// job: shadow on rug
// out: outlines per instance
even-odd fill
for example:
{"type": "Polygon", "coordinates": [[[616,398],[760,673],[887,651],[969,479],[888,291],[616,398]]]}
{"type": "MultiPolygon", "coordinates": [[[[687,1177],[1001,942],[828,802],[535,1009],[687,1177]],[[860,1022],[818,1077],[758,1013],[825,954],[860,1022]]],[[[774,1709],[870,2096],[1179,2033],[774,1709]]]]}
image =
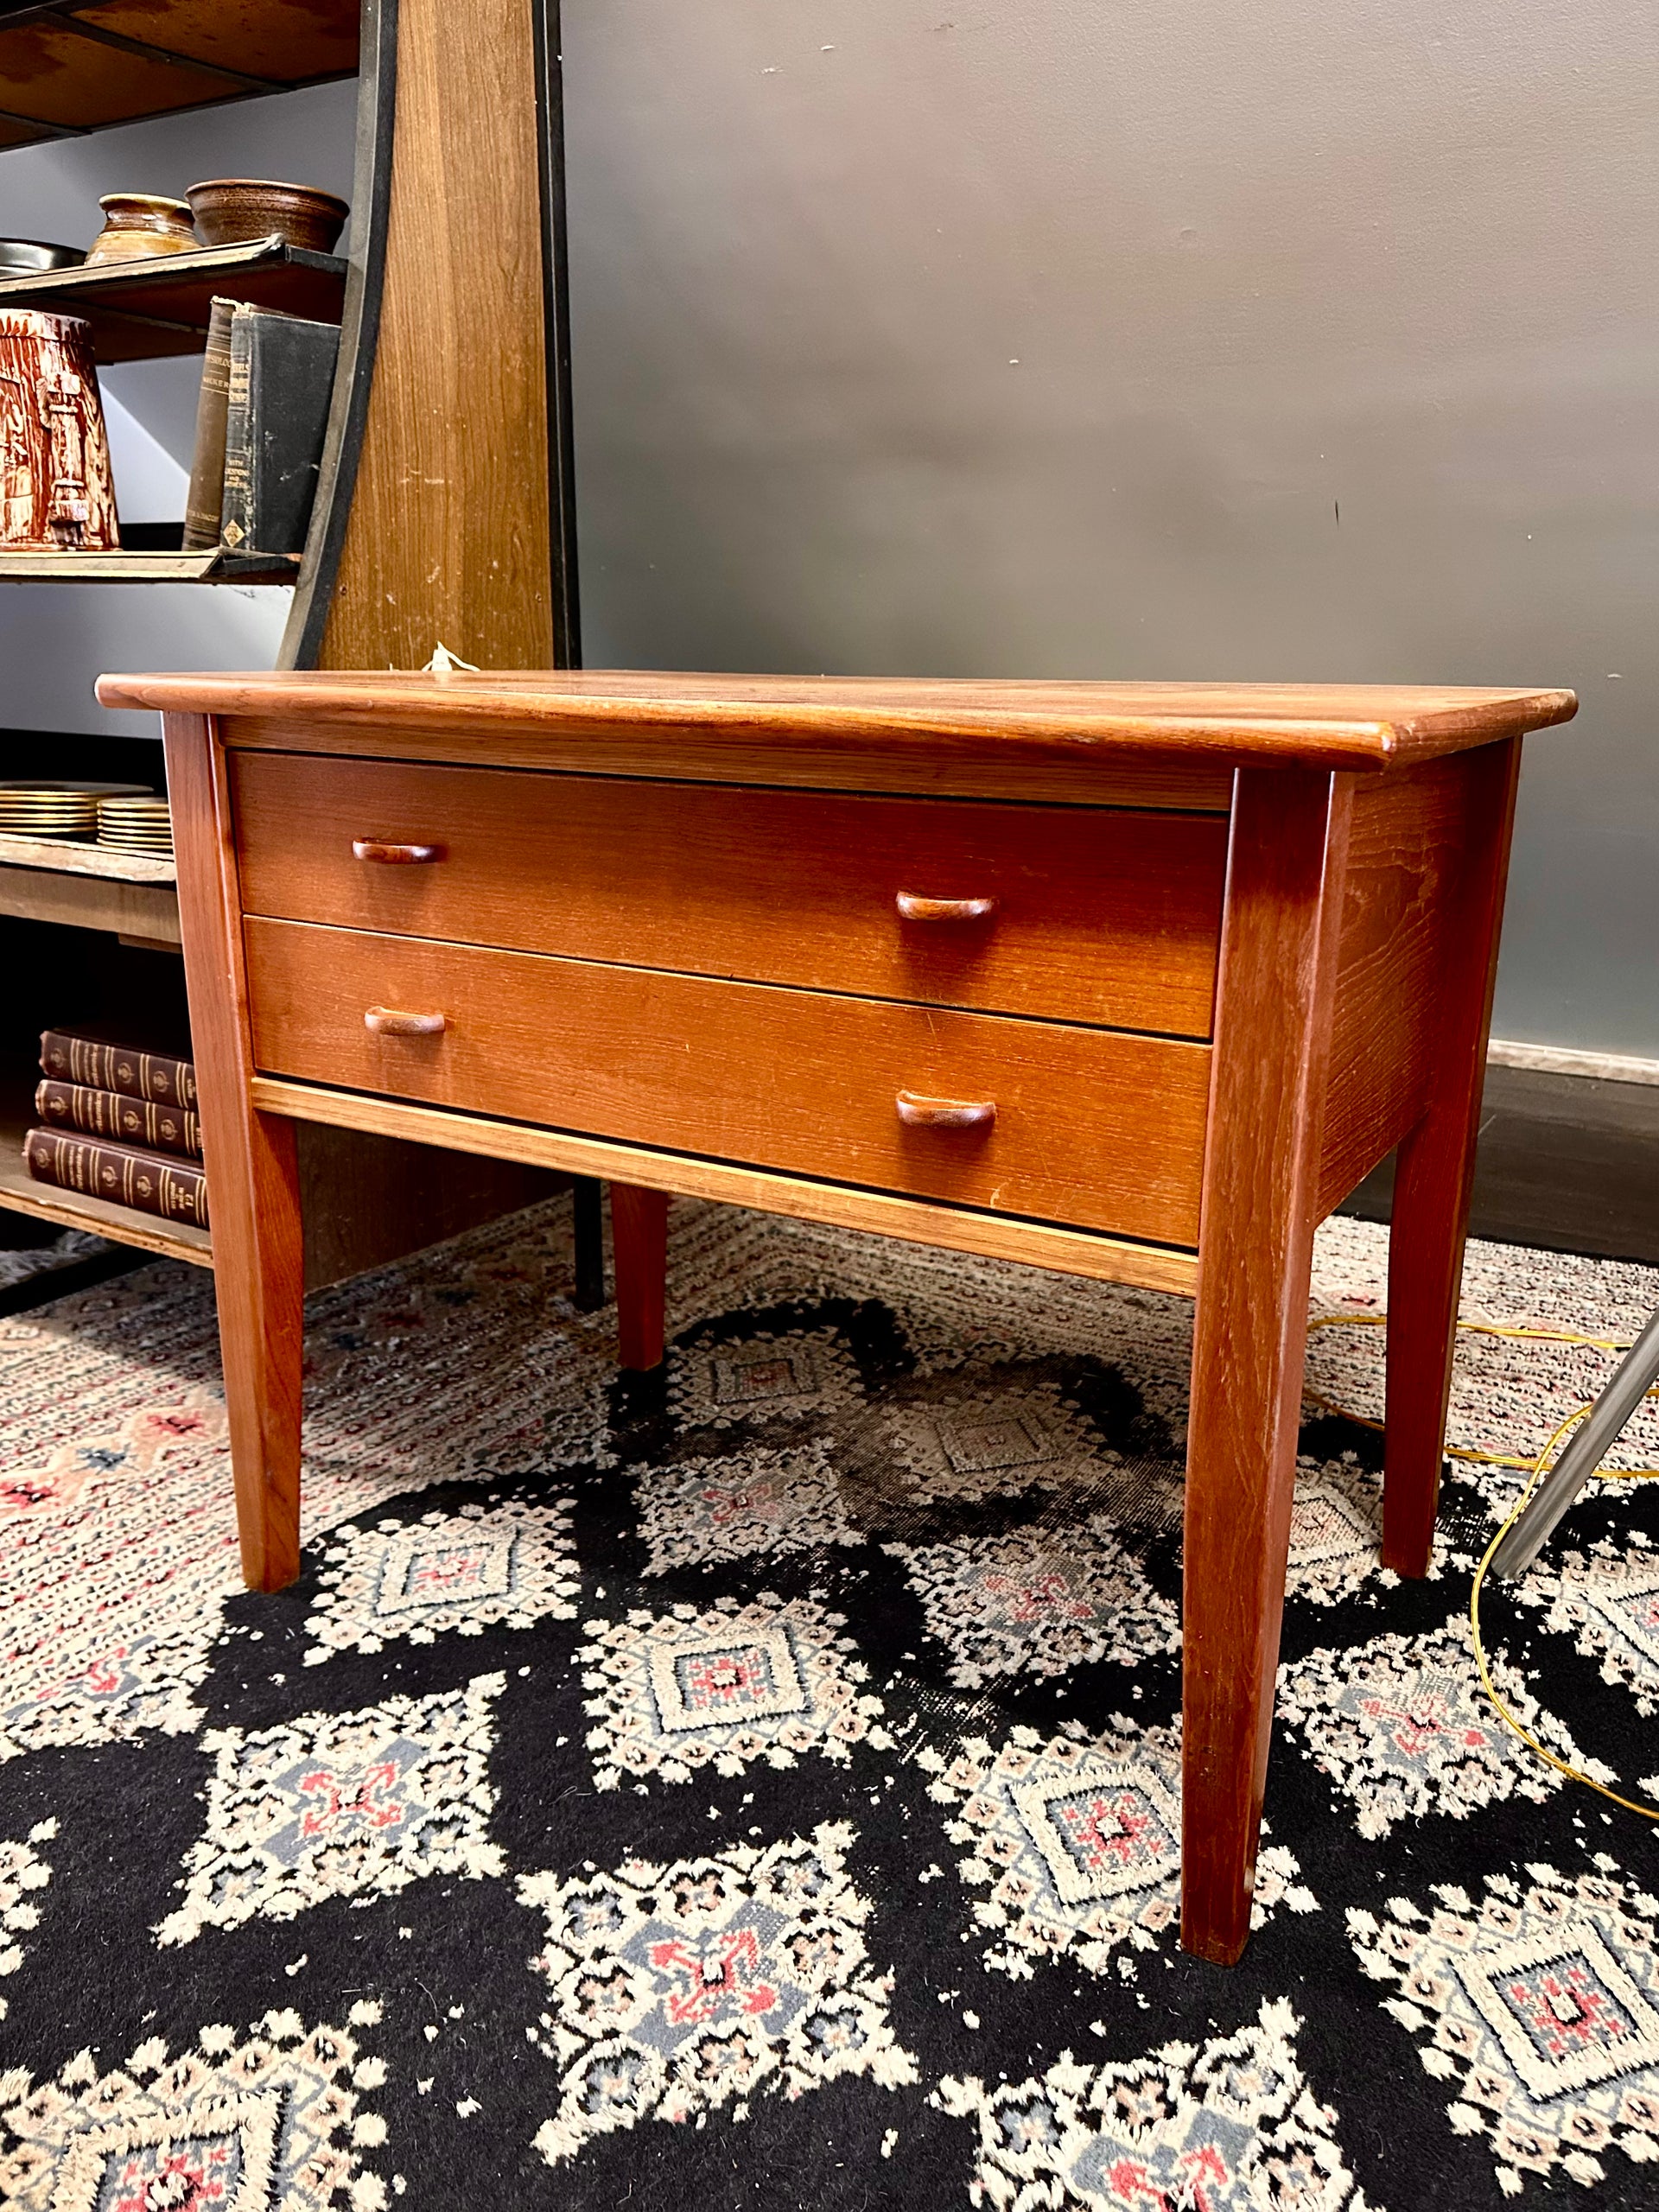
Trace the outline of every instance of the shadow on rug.
{"type": "MultiPolygon", "coordinates": [[[[1231,1974],[1177,1948],[1181,1458],[1190,1310],[1183,1302],[689,1204],[675,1210],[666,1370],[619,1379],[608,1315],[573,1312],[567,1201],[314,1300],[308,1340],[305,1573],[276,1599],[238,1587],[209,1281],[163,1265],[0,1326],[0,1521],[6,1541],[0,1763],[0,2201],[23,2212],[556,2206],[574,2212],[953,2207],[1402,2212],[1565,2195],[1595,2209],[1653,2203],[1659,2174],[1659,1840],[1530,1758],[1478,1695],[1465,1615],[1471,1568],[1516,1478],[1467,1465],[1450,1480],[1434,1575],[1408,1586],[1376,1567],[1380,1438],[1335,1415],[1306,1427],[1255,1938],[1231,1974]]],[[[1659,1497],[1597,1484],[1521,1590],[1489,1599],[1500,1687],[1541,1740],[1597,1773],[1659,1785],[1659,1497]]],[[[1610,1363],[1594,1351],[1473,1338],[1461,1351],[1452,1433],[1473,1449],[1534,1451],[1610,1363]]],[[[1489,1246],[1471,1249],[1465,1312],[1629,1335],[1659,1294],[1650,1272],[1489,1246]]],[[[1382,1304],[1384,1232],[1343,1221],[1320,1233],[1315,1306],[1363,1315],[1382,1304]]],[[[1357,1414],[1379,1410],[1381,1331],[1318,1335],[1309,1380],[1357,1414]]],[[[1650,1408],[1617,1463],[1659,1463],[1650,1408]]]]}

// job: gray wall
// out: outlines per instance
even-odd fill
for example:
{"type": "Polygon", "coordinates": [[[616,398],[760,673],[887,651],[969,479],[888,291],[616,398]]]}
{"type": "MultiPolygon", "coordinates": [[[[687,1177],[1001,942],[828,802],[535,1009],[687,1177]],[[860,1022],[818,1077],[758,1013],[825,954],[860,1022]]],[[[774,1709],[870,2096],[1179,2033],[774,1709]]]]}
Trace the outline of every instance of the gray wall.
{"type": "MultiPolygon", "coordinates": [[[[968,10],[930,0],[563,0],[583,590],[590,664],[919,672],[1421,679],[1573,684],[1585,702],[1578,723],[1530,742],[1496,1028],[1512,1039],[1659,1057],[1659,794],[1650,765],[1659,399],[1659,179],[1651,10],[1631,0],[1254,1],[1247,9],[1055,0],[968,10]]],[[[296,175],[349,191],[350,88],[341,86],[0,157],[0,214],[9,230],[86,238],[98,191],[232,172],[296,175]]],[[[0,594],[7,723],[92,728],[87,688],[100,665],[257,665],[275,650],[277,594],[37,589],[0,594]]],[[[112,373],[108,390],[135,424],[122,482],[156,484],[188,455],[192,370],[165,365],[112,373]]]]}
{"type": "Polygon", "coordinates": [[[852,671],[1443,680],[1573,685],[1584,702],[1576,724],[1530,741],[1496,1027],[1509,1038],[1659,1057],[1659,779],[1654,775],[1656,458],[1659,454],[1659,74],[1649,0],[1251,0],[1245,7],[1120,1],[564,0],[584,626],[589,662],[852,671]]]}

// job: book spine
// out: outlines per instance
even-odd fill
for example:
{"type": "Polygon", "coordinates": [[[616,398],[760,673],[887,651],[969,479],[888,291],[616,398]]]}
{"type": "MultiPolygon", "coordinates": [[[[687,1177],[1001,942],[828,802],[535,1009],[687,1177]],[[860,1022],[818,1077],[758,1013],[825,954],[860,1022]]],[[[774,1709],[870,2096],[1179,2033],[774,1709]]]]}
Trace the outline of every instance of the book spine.
{"type": "Polygon", "coordinates": [[[249,401],[253,384],[253,353],[255,317],[245,311],[231,317],[230,355],[226,368],[225,414],[225,471],[219,491],[219,542],[234,553],[253,549],[253,442],[249,401]]]}
{"type": "Polygon", "coordinates": [[[111,1091],[47,1078],[36,1087],[35,1116],[45,1127],[70,1128],[116,1141],[200,1159],[201,1151],[199,1118],[193,1113],[150,1099],[131,1097],[111,1091]]]}
{"type": "Polygon", "coordinates": [[[186,550],[211,548],[219,543],[226,453],[232,327],[234,302],[216,297],[212,303],[203,361],[182,543],[186,550]]]}
{"type": "Polygon", "coordinates": [[[304,550],[325,438],[339,347],[339,327],[242,305],[232,320],[220,542],[229,550],[293,555],[304,550]]]}
{"type": "Polygon", "coordinates": [[[191,1063],[168,1056],[147,1053],[63,1032],[48,1031],[41,1037],[40,1065],[46,1075],[63,1082],[151,1101],[180,1109],[194,1109],[197,1101],[194,1071],[191,1063]]]}
{"type": "Polygon", "coordinates": [[[205,1174],[194,1164],[135,1147],[84,1140],[57,1129],[32,1128],[24,1136],[24,1165],[32,1179],[133,1208],[150,1215],[207,1229],[208,1221],[205,1174]]]}

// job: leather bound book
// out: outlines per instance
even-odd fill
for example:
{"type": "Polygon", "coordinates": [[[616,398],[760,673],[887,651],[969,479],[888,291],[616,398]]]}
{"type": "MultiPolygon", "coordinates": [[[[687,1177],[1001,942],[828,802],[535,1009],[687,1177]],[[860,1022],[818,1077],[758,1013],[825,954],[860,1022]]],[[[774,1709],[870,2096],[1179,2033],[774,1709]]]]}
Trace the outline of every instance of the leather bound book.
{"type": "Polygon", "coordinates": [[[211,548],[219,543],[230,371],[231,331],[236,302],[215,296],[212,303],[202,366],[196,419],[194,448],[188,493],[182,545],[185,550],[211,548]]]}
{"type": "Polygon", "coordinates": [[[44,1075],[61,1082],[150,1101],[177,1109],[195,1109],[197,1096],[194,1066],[187,1060],[67,1033],[49,1030],[41,1035],[40,1064],[44,1075]]]}
{"type": "Polygon", "coordinates": [[[48,1128],[69,1128],[115,1141],[199,1159],[201,1154],[199,1118],[194,1113],[151,1099],[142,1099],[47,1077],[36,1087],[35,1107],[38,1121],[48,1128]]]}
{"type": "Polygon", "coordinates": [[[315,495],[332,392],[340,334],[338,327],[261,308],[238,307],[232,316],[219,543],[229,551],[274,554],[302,553],[315,495]]]}
{"type": "Polygon", "coordinates": [[[81,1138],[60,1130],[36,1128],[25,1134],[23,1156],[27,1173],[35,1179],[125,1205],[146,1213],[207,1229],[209,1224],[204,1171],[194,1163],[137,1147],[81,1138]]]}

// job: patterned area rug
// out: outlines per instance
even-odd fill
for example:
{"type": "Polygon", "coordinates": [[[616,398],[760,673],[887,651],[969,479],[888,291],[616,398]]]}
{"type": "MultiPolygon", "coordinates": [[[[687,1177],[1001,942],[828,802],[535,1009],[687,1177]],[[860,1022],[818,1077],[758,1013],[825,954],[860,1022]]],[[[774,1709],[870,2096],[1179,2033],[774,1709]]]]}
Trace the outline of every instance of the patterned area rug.
{"type": "MultiPolygon", "coordinates": [[[[163,1265],[0,1325],[0,1487],[5,1545],[0,1779],[0,2201],[20,2212],[378,2212],[378,2208],[991,2208],[993,2212],[1360,2212],[1566,2199],[1599,2209],[1659,2202],[1659,1838],[1531,1758],[1475,1693],[1464,1611],[1471,1564],[1516,1478],[1467,1467],[1451,1482],[1434,1577],[1407,1586],[1376,1567],[1379,1438],[1328,1414],[1306,1426],[1256,1934],[1239,1969],[1207,1968],[1177,1948],[1180,1473],[1190,1310],[1184,1303],[690,1205],[675,1210],[666,1370],[618,1379],[609,1316],[574,1313],[565,1202],[313,1301],[303,1580],[274,1599],[238,1588],[207,1281],[163,1265]]],[[[1599,1484],[1516,1596],[1492,1596],[1499,1681],[1541,1739],[1599,1771],[1659,1788],[1659,1493],[1599,1484]]],[[[1452,1430],[1484,1450],[1535,1450],[1609,1363],[1595,1351],[1466,1338],[1452,1430]]],[[[1482,1247],[1471,1253],[1466,1312],[1628,1335],[1659,1294],[1647,1270],[1482,1247]]],[[[1364,1315],[1382,1303],[1383,1232],[1338,1222],[1320,1236],[1316,1306],[1364,1315]]],[[[1327,1399],[1378,1409],[1381,1331],[1321,1332],[1309,1378],[1327,1399]]],[[[1620,1458],[1659,1465],[1659,1424],[1644,1413],[1620,1458]]]]}

